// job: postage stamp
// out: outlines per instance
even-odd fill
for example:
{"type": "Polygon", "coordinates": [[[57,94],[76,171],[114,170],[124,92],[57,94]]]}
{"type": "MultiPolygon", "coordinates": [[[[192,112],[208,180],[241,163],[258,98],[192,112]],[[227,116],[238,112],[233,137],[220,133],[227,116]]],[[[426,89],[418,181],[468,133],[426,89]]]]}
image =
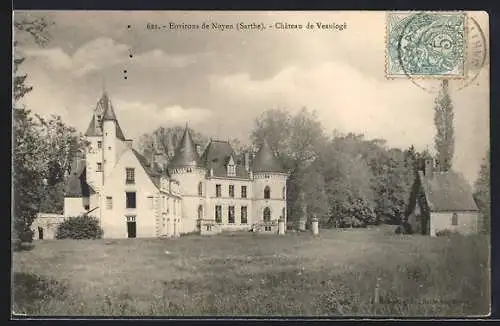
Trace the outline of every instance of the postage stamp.
{"type": "Polygon", "coordinates": [[[465,74],[466,40],[466,27],[467,15],[462,12],[391,12],[386,14],[386,77],[413,77],[463,78],[465,74]]]}

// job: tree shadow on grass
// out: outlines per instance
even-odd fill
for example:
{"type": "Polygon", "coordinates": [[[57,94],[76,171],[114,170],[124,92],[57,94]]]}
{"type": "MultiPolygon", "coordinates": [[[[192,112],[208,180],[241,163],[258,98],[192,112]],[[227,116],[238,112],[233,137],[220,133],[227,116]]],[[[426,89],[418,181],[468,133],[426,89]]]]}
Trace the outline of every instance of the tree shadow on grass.
{"type": "Polygon", "coordinates": [[[14,272],[12,280],[13,301],[12,307],[14,313],[21,313],[31,315],[41,313],[44,309],[44,307],[48,307],[55,301],[62,301],[66,299],[68,287],[55,279],[47,279],[35,274],[30,273],[14,272]]]}

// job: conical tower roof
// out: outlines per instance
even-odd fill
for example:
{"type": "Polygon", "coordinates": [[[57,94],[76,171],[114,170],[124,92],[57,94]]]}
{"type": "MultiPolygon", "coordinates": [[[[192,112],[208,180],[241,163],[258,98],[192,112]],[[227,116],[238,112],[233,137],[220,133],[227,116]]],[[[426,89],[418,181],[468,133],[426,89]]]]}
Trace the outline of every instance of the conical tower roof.
{"type": "Polygon", "coordinates": [[[182,138],[168,167],[180,168],[178,167],[194,167],[201,166],[199,156],[196,150],[195,144],[192,138],[187,125],[186,126],[182,138]]]}
{"type": "Polygon", "coordinates": [[[103,94],[97,105],[102,107],[103,117],[103,121],[111,121],[109,120],[117,121],[116,115],[114,111],[114,109],[107,93],[108,92],[103,92],[103,94]]]}
{"type": "Polygon", "coordinates": [[[256,154],[253,163],[253,172],[268,172],[285,173],[285,170],[274,155],[268,143],[264,140],[262,145],[256,154]]]}
{"type": "Polygon", "coordinates": [[[122,140],[126,140],[124,134],[118,122],[113,106],[109,97],[106,91],[103,91],[102,97],[98,100],[94,114],[88,127],[86,133],[85,131],[85,136],[102,136],[102,125],[98,123],[96,118],[96,114],[102,113],[102,121],[116,121],[116,137],[122,140]]]}

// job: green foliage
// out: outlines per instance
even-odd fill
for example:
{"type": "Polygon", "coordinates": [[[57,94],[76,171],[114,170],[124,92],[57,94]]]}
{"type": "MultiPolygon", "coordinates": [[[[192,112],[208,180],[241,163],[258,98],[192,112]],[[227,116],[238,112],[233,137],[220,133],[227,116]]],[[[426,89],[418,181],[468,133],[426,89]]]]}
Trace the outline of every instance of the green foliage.
{"type": "Polygon", "coordinates": [[[278,155],[285,167],[292,171],[287,186],[288,210],[289,220],[298,220],[316,215],[320,220],[321,225],[359,227],[381,222],[400,224],[404,216],[406,206],[417,166],[419,155],[412,146],[407,150],[388,148],[382,139],[365,140],[363,135],[349,133],[344,135],[336,132],[330,138],[325,135],[322,127],[314,112],[304,109],[292,116],[287,110],[267,110],[257,118],[251,138],[257,146],[264,138],[278,155]]]}
{"type": "Polygon", "coordinates": [[[436,232],[436,236],[445,236],[458,235],[460,234],[456,231],[451,230],[447,229],[443,229],[445,230],[440,230],[436,232]]]}
{"type": "Polygon", "coordinates": [[[14,200],[12,240],[15,249],[23,242],[32,242],[30,227],[36,216],[41,198],[41,191],[43,187],[44,171],[40,163],[47,155],[36,123],[31,114],[19,101],[33,89],[26,84],[27,75],[20,72],[18,67],[25,61],[16,50],[19,40],[23,35],[27,35],[38,44],[45,44],[47,39],[47,22],[43,19],[24,19],[21,14],[19,19],[14,20],[14,29],[15,33],[13,67],[13,150],[13,176],[14,200]]]}
{"type": "Polygon", "coordinates": [[[22,109],[14,109],[14,120],[13,169],[14,207],[13,215],[14,239],[25,239],[27,233],[39,210],[44,185],[43,180],[45,175],[43,165],[39,163],[46,158],[46,152],[35,123],[28,110],[22,109]]]}
{"type": "Polygon", "coordinates": [[[63,214],[64,206],[64,194],[65,182],[61,181],[53,185],[47,185],[43,190],[43,195],[41,199],[39,211],[44,213],[59,214],[63,214]]]}
{"type": "Polygon", "coordinates": [[[311,234],[294,233],[279,237],[245,233],[222,234],[216,237],[188,237],[180,241],[169,242],[170,255],[165,255],[165,242],[148,239],[106,241],[50,241],[30,252],[14,255],[13,269],[16,274],[31,274],[24,278],[15,276],[13,287],[15,311],[41,316],[193,316],[208,315],[295,316],[299,315],[322,316],[378,316],[422,317],[480,315],[489,314],[491,297],[490,247],[486,236],[442,237],[433,238],[388,235],[379,227],[347,232],[324,230],[313,240],[311,234]],[[378,288],[379,304],[373,304],[376,284],[378,288]],[[41,275],[49,275],[58,282],[51,281],[41,275]],[[64,290],[64,285],[72,279],[71,286],[64,290]],[[148,281],[143,277],[136,277],[146,272],[148,281]],[[228,270],[239,271],[236,273],[223,273],[228,270]],[[93,292],[87,289],[91,281],[93,292]]]}
{"type": "MultiPolygon", "coordinates": [[[[142,154],[145,158],[151,159],[154,147],[166,156],[167,159],[170,160],[182,138],[185,128],[182,126],[175,126],[173,127],[159,127],[151,133],[147,133],[142,135],[139,141],[139,147],[142,154]]],[[[208,143],[209,139],[204,135],[190,128],[189,129],[194,142],[204,148],[208,143]]]]}
{"type": "Polygon", "coordinates": [[[47,301],[54,300],[59,300],[64,301],[67,296],[67,286],[53,279],[47,279],[36,274],[19,272],[14,272],[12,281],[13,283],[13,311],[17,313],[36,314],[45,305],[47,301]]]}
{"type": "Polygon", "coordinates": [[[481,165],[478,178],[475,183],[475,190],[474,197],[478,206],[481,211],[482,216],[483,220],[483,232],[489,233],[491,228],[491,195],[490,190],[491,186],[490,175],[490,153],[488,152],[481,165]]]}
{"type": "Polygon", "coordinates": [[[15,17],[14,25],[15,31],[15,45],[13,84],[13,137],[13,182],[14,194],[13,235],[14,243],[18,243],[21,238],[31,242],[29,229],[38,211],[61,213],[63,208],[63,191],[65,174],[69,171],[74,155],[83,145],[83,137],[72,127],[65,124],[59,116],[44,118],[33,113],[22,105],[20,101],[32,90],[32,86],[27,86],[27,75],[20,72],[20,66],[25,60],[16,49],[20,46],[33,41],[40,46],[46,45],[50,38],[48,27],[52,24],[44,18],[33,15],[25,15],[21,13],[15,17]]]}
{"type": "Polygon", "coordinates": [[[437,159],[439,163],[439,169],[442,171],[447,171],[451,168],[454,152],[454,138],[453,117],[454,119],[453,107],[448,89],[448,80],[443,80],[441,89],[435,101],[435,109],[434,121],[437,133],[434,140],[435,142],[435,148],[437,152],[437,159]]]}
{"type": "Polygon", "coordinates": [[[96,218],[91,216],[81,215],[82,216],[70,217],[68,218],[60,224],[58,226],[56,234],[56,239],[98,239],[103,237],[103,231],[99,224],[99,222],[96,218]]]}

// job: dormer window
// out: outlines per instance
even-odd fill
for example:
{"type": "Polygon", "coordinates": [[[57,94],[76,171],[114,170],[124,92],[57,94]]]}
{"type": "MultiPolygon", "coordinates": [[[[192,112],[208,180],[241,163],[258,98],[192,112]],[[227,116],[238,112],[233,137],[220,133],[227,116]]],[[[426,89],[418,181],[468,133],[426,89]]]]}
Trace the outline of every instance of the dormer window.
{"type": "Polygon", "coordinates": [[[227,172],[228,176],[235,176],[236,174],[236,169],[234,164],[229,164],[227,167],[227,172]]]}
{"type": "Polygon", "coordinates": [[[102,121],[102,116],[101,115],[97,115],[97,121],[98,125],[100,125],[102,121]]]}
{"type": "Polygon", "coordinates": [[[235,163],[232,157],[230,157],[230,158],[227,165],[227,175],[231,177],[234,176],[236,176],[236,168],[235,163]]]}

